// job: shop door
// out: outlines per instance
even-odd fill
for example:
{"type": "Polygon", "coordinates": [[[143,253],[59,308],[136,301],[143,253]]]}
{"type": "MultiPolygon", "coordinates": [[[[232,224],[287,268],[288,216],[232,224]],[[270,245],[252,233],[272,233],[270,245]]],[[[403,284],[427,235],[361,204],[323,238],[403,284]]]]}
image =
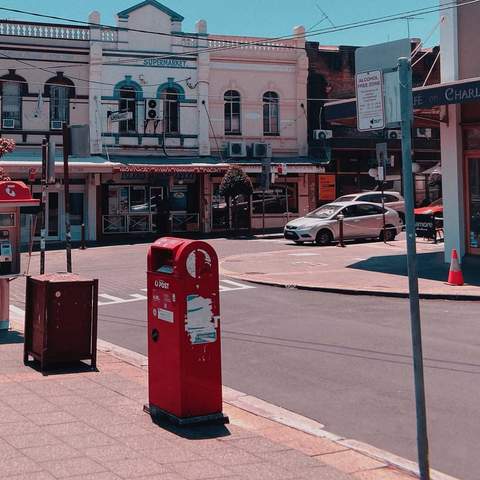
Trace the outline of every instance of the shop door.
{"type": "Polygon", "coordinates": [[[69,202],[71,231],[72,241],[81,241],[81,225],[84,224],[86,228],[85,209],[85,195],[82,188],[69,187],[72,189],[69,193],[69,202]]]}
{"type": "Polygon", "coordinates": [[[467,157],[467,197],[466,201],[467,207],[466,211],[467,235],[467,250],[469,254],[476,255],[480,255],[480,155],[475,157],[467,157]]]}
{"type": "MultiPolygon", "coordinates": [[[[45,225],[46,233],[46,240],[60,240],[60,222],[59,207],[60,197],[58,191],[49,191],[47,197],[47,201],[45,209],[46,213],[45,225]]],[[[38,220],[36,224],[35,235],[36,240],[40,240],[41,220],[41,216],[38,216],[38,220]]],[[[34,188],[33,197],[37,199],[41,199],[40,187],[34,188]]]]}

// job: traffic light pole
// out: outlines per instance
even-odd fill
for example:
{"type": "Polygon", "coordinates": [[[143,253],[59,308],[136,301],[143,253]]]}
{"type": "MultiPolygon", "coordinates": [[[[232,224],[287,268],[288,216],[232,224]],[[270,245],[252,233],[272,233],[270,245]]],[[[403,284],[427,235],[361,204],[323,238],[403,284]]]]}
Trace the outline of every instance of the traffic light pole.
{"type": "Polygon", "coordinates": [[[416,257],[416,240],[414,210],[414,191],[412,169],[411,146],[411,131],[413,114],[412,81],[411,61],[405,57],[398,60],[400,92],[402,143],[402,162],[405,205],[405,210],[409,291],[411,326],[414,370],[417,428],[417,442],[420,480],[430,480],[429,455],[428,442],[423,360],[420,311],[419,304],[418,275],[416,257]]]}

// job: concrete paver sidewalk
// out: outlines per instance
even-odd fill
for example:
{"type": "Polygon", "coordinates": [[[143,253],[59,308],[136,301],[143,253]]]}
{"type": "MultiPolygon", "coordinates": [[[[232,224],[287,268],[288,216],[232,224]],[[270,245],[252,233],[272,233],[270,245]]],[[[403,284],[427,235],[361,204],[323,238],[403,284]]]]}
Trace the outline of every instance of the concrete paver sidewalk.
{"type": "Polygon", "coordinates": [[[382,461],[325,437],[314,436],[251,413],[230,403],[224,403],[224,412],[230,416],[231,424],[224,427],[199,427],[183,430],[153,424],[141,408],[147,399],[147,371],[144,367],[127,362],[109,353],[99,351],[98,364],[99,372],[55,373],[45,377],[33,368],[23,365],[23,338],[18,331],[0,334],[0,479],[7,480],[19,479],[46,480],[65,478],[88,480],[143,479],[148,480],[247,479],[384,480],[406,480],[414,478],[382,461]]]}
{"type": "MultiPolygon", "coordinates": [[[[291,253],[284,249],[267,252],[229,256],[221,260],[221,273],[234,278],[265,284],[346,293],[368,294],[403,297],[408,296],[408,284],[405,240],[398,240],[387,244],[379,242],[348,244],[345,249],[334,246],[325,247],[292,245],[291,253]]],[[[425,298],[435,298],[475,300],[480,299],[480,262],[470,258],[462,265],[465,282],[465,286],[452,286],[446,284],[449,266],[444,261],[443,244],[434,244],[419,240],[417,244],[417,258],[420,295],[425,298]]]]}

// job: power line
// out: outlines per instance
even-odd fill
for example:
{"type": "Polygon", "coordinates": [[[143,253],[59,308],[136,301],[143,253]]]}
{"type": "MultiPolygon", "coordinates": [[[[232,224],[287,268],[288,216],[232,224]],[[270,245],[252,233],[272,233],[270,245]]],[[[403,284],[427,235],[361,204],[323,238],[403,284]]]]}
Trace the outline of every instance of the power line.
{"type": "MultiPolygon", "coordinates": [[[[376,18],[377,19],[365,20],[343,25],[328,29],[323,29],[302,34],[296,34],[269,39],[269,42],[285,39],[302,38],[328,33],[333,33],[350,29],[390,22],[403,18],[407,14],[418,12],[422,12],[424,14],[438,12],[450,9],[462,7],[473,4],[478,3],[480,0],[471,0],[460,5],[455,2],[451,2],[440,7],[426,7],[422,8],[376,18]]],[[[259,42],[246,42],[242,45],[238,44],[228,47],[209,48],[202,50],[205,52],[240,48],[246,44],[251,45],[258,45],[259,42]]],[[[1,54],[6,57],[24,64],[28,66],[36,68],[55,75],[57,73],[41,67],[38,67],[23,60],[13,59],[5,54],[1,54]]],[[[114,84],[90,80],[73,76],[70,78],[88,83],[92,83],[109,86],[114,86],[114,84]]],[[[181,53],[177,53],[164,56],[146,57],[142,59],[164,59],[173,56],[177,56],[181,53]]],[[[183,52],[182,55],[187,55],[190,53],[198,54],[198,50],[191,52],[183,52]]],[[[123,64],[127,64],[138,60],[133,58],[130,62],[118,62],[123,64]]],[[[16,10],[19,13],[30,14],[31,12],[16,10]]],[[[39,14],[34,15],[52,18],[51,16],[39,14]]],[[[0,10],[14,10],[1,7],[0,10]]],[[[110,65],[107,62],[102,65],[110,65]]],[[[64,17],[57,17],[58,20],[64,17]]],[[[108,27],[112,29],[118,27],[108,27]]],[[[148,86],[157,86],[155,85],[145,85],[148,86]]],[[[283,48],[281,46],[276,47],[283,48]]]]}

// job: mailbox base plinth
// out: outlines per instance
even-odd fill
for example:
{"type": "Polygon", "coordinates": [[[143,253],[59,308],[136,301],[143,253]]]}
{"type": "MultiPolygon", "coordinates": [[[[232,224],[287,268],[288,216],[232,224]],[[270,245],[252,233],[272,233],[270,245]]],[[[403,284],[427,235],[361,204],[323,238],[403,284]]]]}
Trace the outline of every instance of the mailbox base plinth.
{"type": "Polygon", "coordinates": [[[143,410],[150,415],[154,423],[162,421],[167,421],[172,424],[179,426],[184,426],[212,424],[229,424],[229,417],[224,415],[222,412],[200,416],[180,418],[169,412],[163,410],[153,405],[149,405],[145,404],[143,410]]]}

